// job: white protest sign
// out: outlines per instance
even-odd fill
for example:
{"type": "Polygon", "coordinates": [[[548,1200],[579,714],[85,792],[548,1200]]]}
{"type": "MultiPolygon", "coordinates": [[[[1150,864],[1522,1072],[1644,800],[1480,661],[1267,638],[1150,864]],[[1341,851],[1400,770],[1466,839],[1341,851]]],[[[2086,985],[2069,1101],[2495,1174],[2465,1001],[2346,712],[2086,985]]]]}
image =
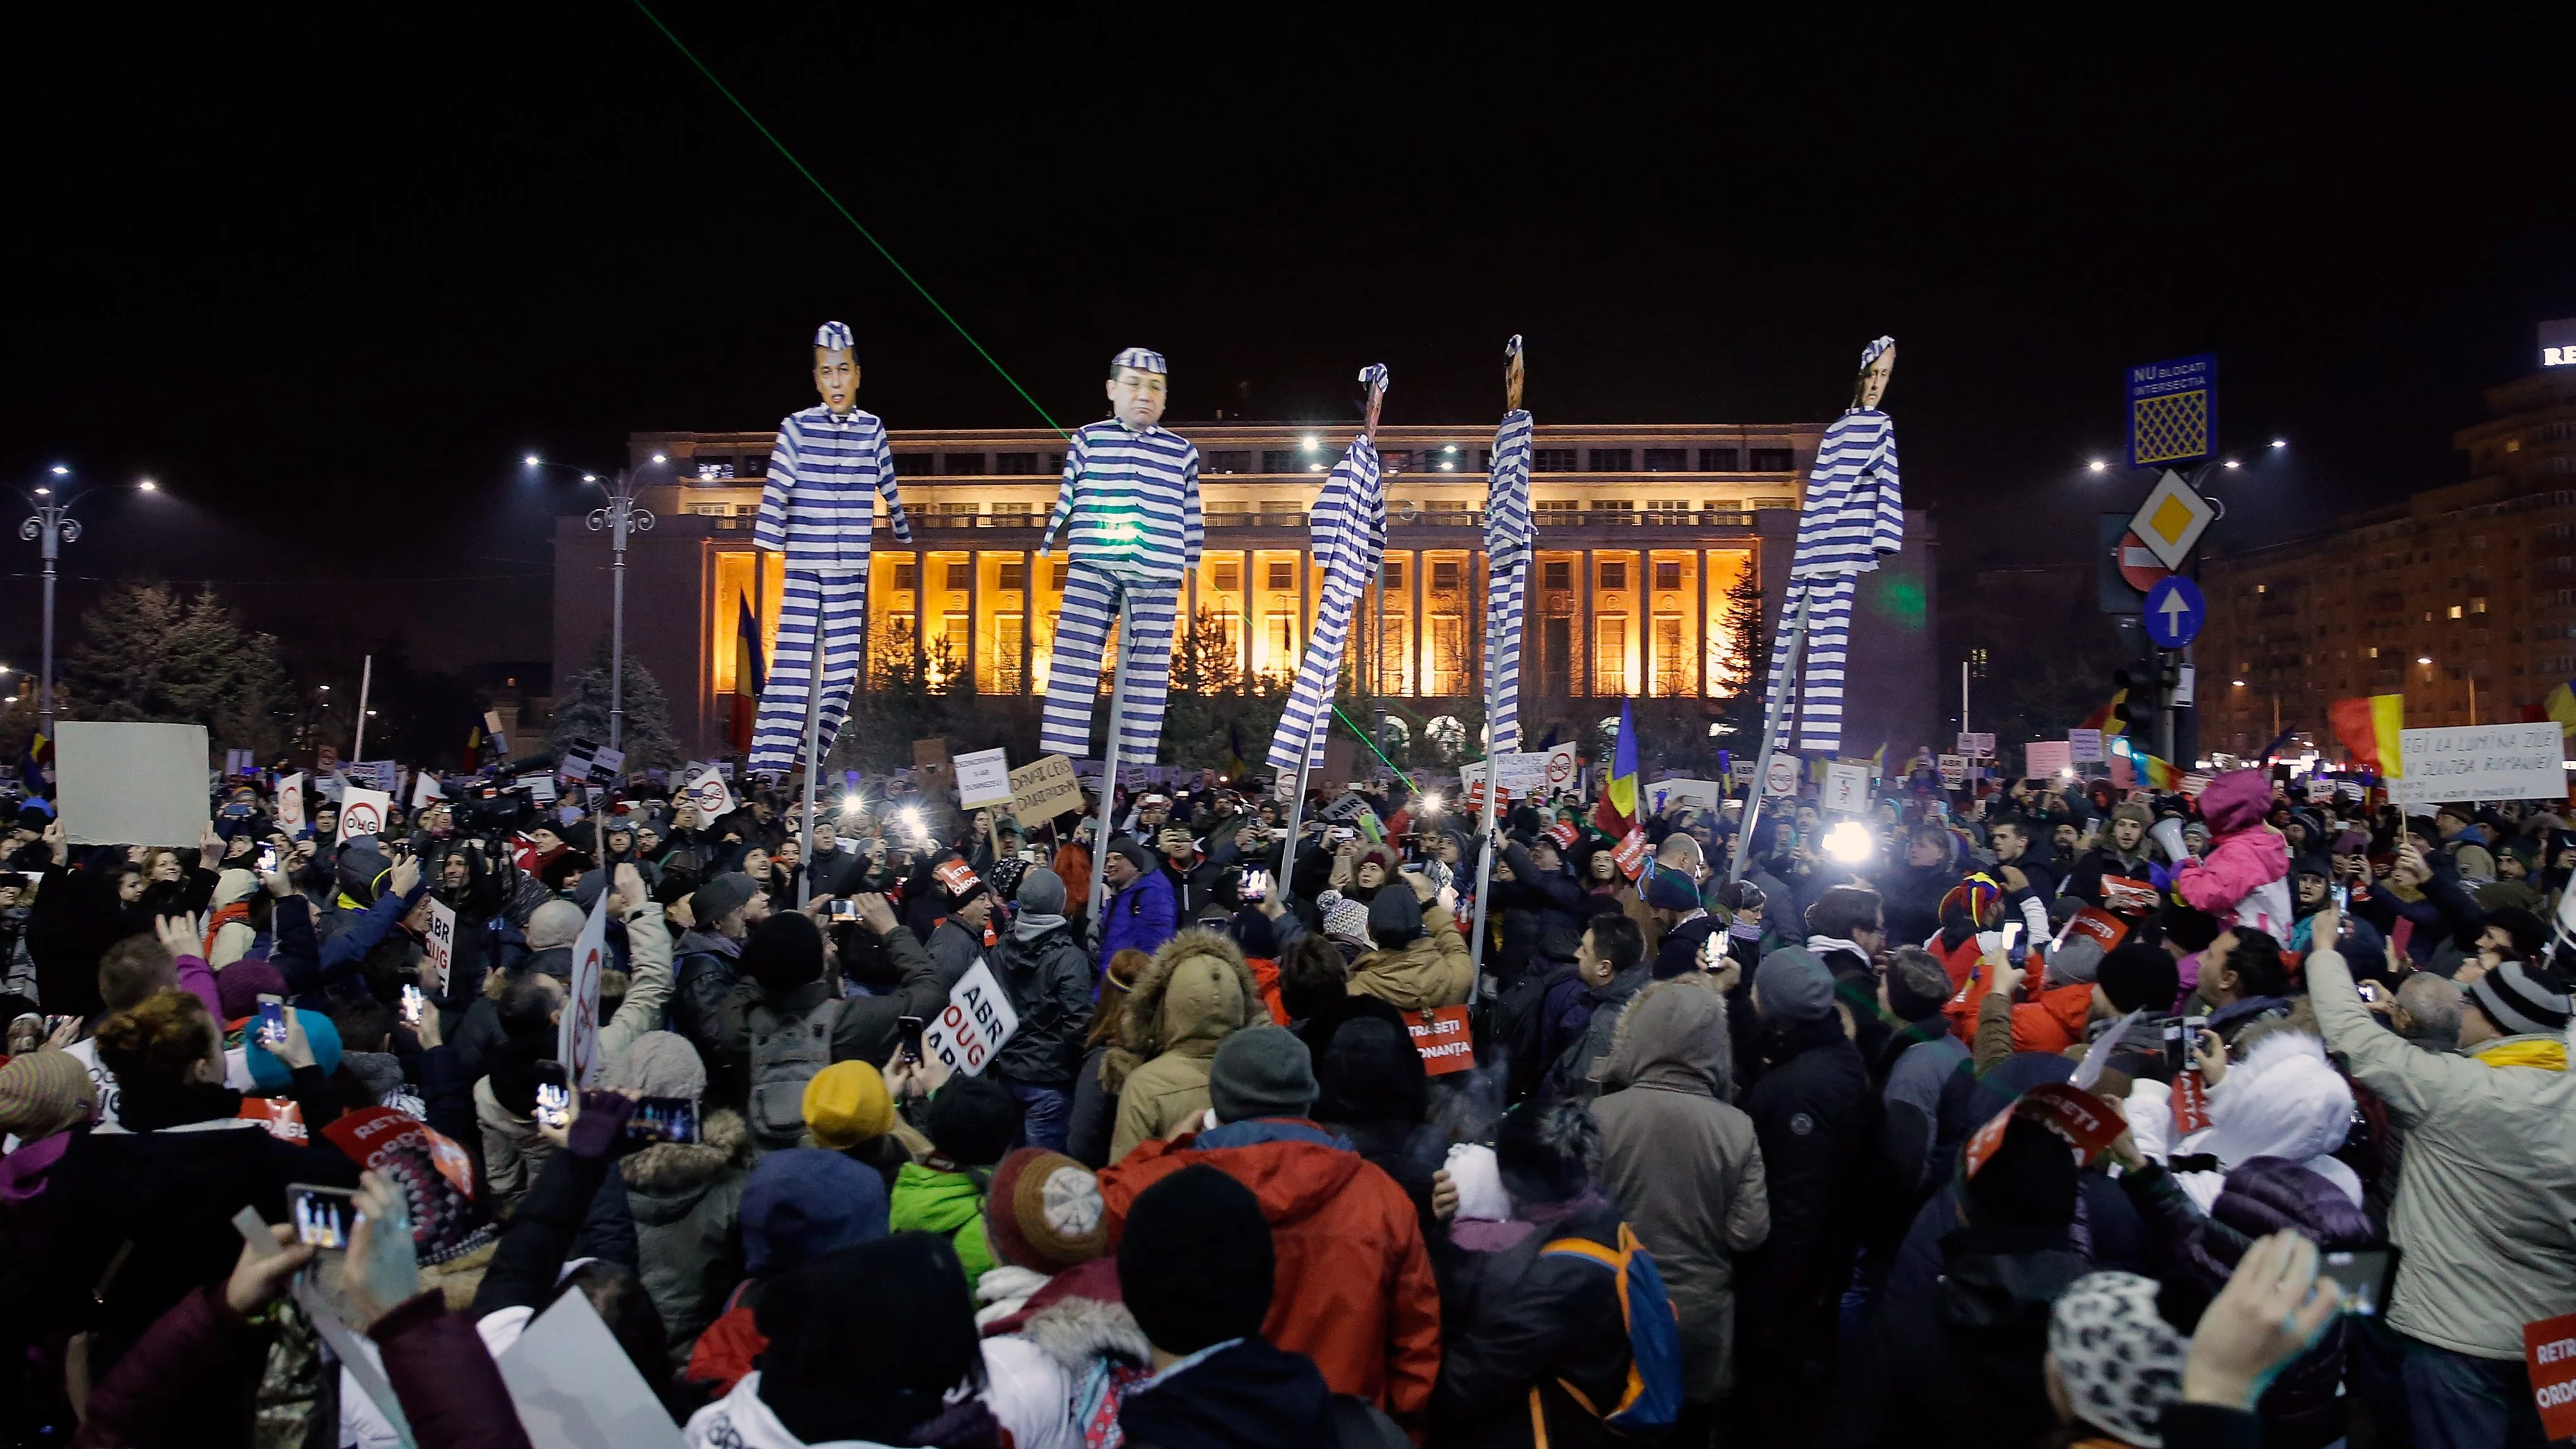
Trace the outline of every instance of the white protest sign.
{"type": "Polygon", "coordinates": [[[495,1361],[521,1426],[534,1449],[592,1449],[613,1444],[621,1449],[682,1449],[685,1442],[672,1418],[582,1292],[560,1294],[495,1361]]]}
{"type": "Polygon", "coordinates": [[[593,1086],[599,1069],[600,1006],[603,975],[607,957],[605,933],[610,892],[602,890],[573,946],[571,975],[560,1021],[557,1059],[575,1086],[593,1086]]]}
{"type": "Polygon", "coordinates": [[[2327,803],[2335,797],[2336,790],[2334,781],[2311,778],[2306,785],[2306,798],[2311,803],[2327,803]]]}
{"type": "Polygon", "coordinates": [[[1757,765],[1751,758],[1734,758],[1729,763],[1729,775],[1732,783],[1738,785],[1747,785],[1755,778],[1757,765]]]}
{"type": "Polygon", "coordinates": [[[56,798],[70,845],[192,843],[200,838],[210,820],[207,783],[208,735],[203,725],[134,722],[62,722],[55,742],[56,798]]]}
{"type": "Polygon", "coordinates": [[[337,841],[343,843],[354,838],[380,836],[390,816],[392,802],[389,792],[360,788],[352,784],[343,791],[337,841]]]}
{"type": "Polygon", "coordinates": [[[279,827],[291,836],[306,826],[304,792],[306,777],[301,771],[281,778],[277,785],[274,814],[279,827]]]}
{"type": "Polygon", "coordinates": [[[2409,729],[2399,732],[2404,774],[2388,781],[2391,798],[2403,807],[2461,802],[2564,798],[2567,790],[2561,728],[2554,720],[2539,723],[2409,729]]]}
{"type": "Polygon", "coordinates": [[[1694,778],[1674,778],[1655,782],[1645,787],[1653,813],[1687,805],[1715,811],[1724,798],[1725,790],[1718,782],[1694,778]]]}
{"type": "Polygon", "coordinates": [[[2103,730],[2095,729],[2078,729],[2069,730],[2068,741],[2071,763],[2105,763],[2103,730]]]}
{"type": "Polygon", "coordinates": [[[432,801],[445,798],[443,788],[429,770],[423,769],[416,774],[410,800],[411,808],[416,810],[432,801]]]}
{"type": "Polygon", "coordinates": [[[1006,749],[995,748],[957,756],[953,759],[961,808],[967,809],[1009,804],[1014,799],[1006,749]]]}
{"type": "Polygon", "coordinates": [[[1546,751],[1546,786],[1551,791],[1560,792],[1574,789],[1576,774],[1579,767],[1577,747],[1570,744],[1556,746],[1546,751]]]}
{"type": "Polygon", "coordinates": [[[1548,756],[1542,753],[1508,752],[1494,756],[1495,778],[1500,786],[1509,796],[1523,798],[1548,787],[1548,756]]]}
{"type": "Polygon", "coordinates": [[[539,804],[551,803],[560,796],[554,777],[540,774],[523,777],[532,801],[539,804]]]}
{"type": "Polygon", "coordinates": [[[1973,758],[1991,758],[1994,754],[1996,738],[1994,732],[1960,732],[1957,737],[1956,753],[1973,758]]]}
{"type": "Polygon", "coordinates": [[[1937,765],[1941,786],[1946,789],[1956,789],[1964,787],[1967,777],[1968,761],[1965,756],[1957,754],[1945,754],[1938,757],[1937,765]]]}
{"type": "Polygon", "coordinates": [[[1826,764],[1824,785],[1819,804],[1825,811],[1857,814],[1866,810],[1870,802],[1870,769],[1864,765],[1837,761],[1826,764]]]}
{"type": "Polygon", "coordinates": [[[422,990],[434,994],[443,994],[453,964],[457,917],[453,908],[433,897],[426,897],[429,909],[429,922],[423,938],[422,990]]]}
{"type": "MultiPolygon", "coordinates": [[[[1013,813],[1022,825],[1034,828],[1068,812],[1079,811],[1082,805],[1082,792],[1071,761],[1063,755],[1047,755],[1007,773],[1013,813]]],[[[1293,775],[1283,772],[1280,779],[1293,782],[1293,775]]]]}
{"type": "Polygon", "coordinates": [[[2025,777],[2043,779],[2072,771],[2071,746],[2065,741],[2032,741],[2025,746],[2025,777]]]}
{"type": "Polygon", "coordinates": [[[1769,757],[1765,774],[1765,794],[1772,796],[1793,796],[1797,791],[1800,779],[1800,759],[1794,755],[1776,751],[1769,757]]]}
{"type": "Polygon", "coordinates": [[[595,783],[612,783],[623,771],[625,756],[623,751],[602,747],[593,750],[591,778],[595,783]]]}
{"type": "Polygon", "coordinates": [[[722,775],[712,766],[700,766],[688,778],[681,791],[680,802],[697,808],[703,822],[709,823],[731,812],[734,806],[730,791],[722,775]]]}
{"type": "Polygon", "coordinates": [[[936,1055],[954,1072],[978,1075],[1016,1031],[1019,1019],[988,965],[980,957],[954,987],[944,1011],[923,1029],[923,1049],[936,1055]]]}

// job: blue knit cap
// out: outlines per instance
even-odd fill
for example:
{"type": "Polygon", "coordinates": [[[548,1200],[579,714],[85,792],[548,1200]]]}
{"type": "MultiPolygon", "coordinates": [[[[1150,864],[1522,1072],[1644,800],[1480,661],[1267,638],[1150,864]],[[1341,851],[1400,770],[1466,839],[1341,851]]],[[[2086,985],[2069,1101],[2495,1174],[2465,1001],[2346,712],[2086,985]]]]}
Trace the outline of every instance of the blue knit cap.
{"type": "MultiPolygon", "coordinates": [[[[326,1077],[335,1072],[342,1056],[342,1043],[335,1024],[325,1014],[301,1008],[289,1008],[300,1018],[316,1065],[326,1077]]],[[[245,1036],[246,1065],[255,1086],[269,1092],[283,1091],[290,1084],[291,1072],[283,1062],[259,1043],[256,1016],[245,1036]]]]}

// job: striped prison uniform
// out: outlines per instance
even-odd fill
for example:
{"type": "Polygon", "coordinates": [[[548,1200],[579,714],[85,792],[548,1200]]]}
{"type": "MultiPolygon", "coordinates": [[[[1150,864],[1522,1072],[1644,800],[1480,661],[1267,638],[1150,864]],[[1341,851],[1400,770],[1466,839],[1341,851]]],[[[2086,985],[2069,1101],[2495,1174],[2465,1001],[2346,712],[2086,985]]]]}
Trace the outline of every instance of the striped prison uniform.
{"type": "Polygon", "coordinates": [[[1310,767],[1321,763],[1346,640],[1363,592],[1379,568],[1388,523],[1380,461],[1372,441],[1364,434],[1356,438],[1332,470],[1315,502],[1311,532],[1311,555],[1326,571],[1314,629],[1266,760],[1270,767],[1284,771],[1297,769],[1300,744],[1304,743],[1310,767]]]}
{"type": "Polygon", "coordinates": [[[1788,586],[1768,673],[1771,688],[1779,688],[1799,601],[1808,600],[1809,618],[1799,681],[1793,681],[1797,713],[1796,749],[1829,754],[1840,750],[1850,625],[1858,574],[1876,571],[1878,558],[1902,548],[1903,512],[1892,420],[1881,410],[1847,409],[1824,434],[1807,486],[1788,586]]]}
{"type": "Polygon", "coordinates": [[[1505,415],[1495,435],[1484,524],[1484,537],[1489,569],[1484,661],[1489,690],[1495,690],[1496,706],[1489,724],[1492,752],[1518,752],[1519,677],[1528,570],[1533,544],[1529,491],[1533,419],[1527,410],[1515,409],[1505,415]]]}
{"type": "Polygon", "coordinates": [[[765,688],[760,701],[748,766],[751,771],[792,769],[802,752],[816,628],[822,629],[825,649],[818,749],[827,757],[846,712],[864,653],[867,579],[876,496],[883,495],[896,539],[908,543],[914,539],[898,493],[884,425],[876,416],[857,409],[838,417],[819,404],[784,418],[774,444],[753,536],[758,550],[786,554],[783,599],[765,688]]]}
{"type": "Polygon", "coordinates": [[[1198,452],[1192,443],[1158,426],[1137,432],[1114,420],[1090,424],[1073,434],[1059,496],[1039,546],[1043,553],[1063,534],[1069,566],[1049,658],[1048,687],[1042,714],[1041,752],[1086,756],[1105,646],[1124,597],[1132,614],[1132,638],[1122,641],[1128,668],[1127,697],[1117,754],[1122,761],[1148,763],[1156,758],[1168,694],[1175,615],[1182,581],[1199,560],[1203,539],[1198,452]]]}

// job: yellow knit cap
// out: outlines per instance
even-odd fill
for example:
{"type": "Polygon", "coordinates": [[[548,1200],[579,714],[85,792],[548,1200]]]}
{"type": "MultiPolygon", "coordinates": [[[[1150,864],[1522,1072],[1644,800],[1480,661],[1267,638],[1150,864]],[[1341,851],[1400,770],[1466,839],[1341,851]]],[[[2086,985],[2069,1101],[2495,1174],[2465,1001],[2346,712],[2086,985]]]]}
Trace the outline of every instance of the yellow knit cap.
{"type": "Polygon", "coordinates": [[[803,1117],[819,1147],[842,1151],[888,1132],[894,1124],[894,1107],[878,1068],[863,1061],[845,1061],[831,1065],[808,1080],[802,1099],[803,1117]]]}

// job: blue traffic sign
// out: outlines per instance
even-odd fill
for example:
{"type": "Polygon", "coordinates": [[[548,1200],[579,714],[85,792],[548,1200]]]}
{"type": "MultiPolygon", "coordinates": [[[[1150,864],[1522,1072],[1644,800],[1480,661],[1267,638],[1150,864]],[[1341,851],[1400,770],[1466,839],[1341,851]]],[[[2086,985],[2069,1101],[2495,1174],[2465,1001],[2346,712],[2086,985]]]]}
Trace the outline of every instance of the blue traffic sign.
{"type": "Polygon", "coordinates": [[[2146,632],[2158,646],[2169,649],[2179,649],[2191,643],[2206,623],[2206,605],[2202,593],[2192,581],[2178,574],[2161,579],[2146,595],[2142,611],[2146,632]]]}

